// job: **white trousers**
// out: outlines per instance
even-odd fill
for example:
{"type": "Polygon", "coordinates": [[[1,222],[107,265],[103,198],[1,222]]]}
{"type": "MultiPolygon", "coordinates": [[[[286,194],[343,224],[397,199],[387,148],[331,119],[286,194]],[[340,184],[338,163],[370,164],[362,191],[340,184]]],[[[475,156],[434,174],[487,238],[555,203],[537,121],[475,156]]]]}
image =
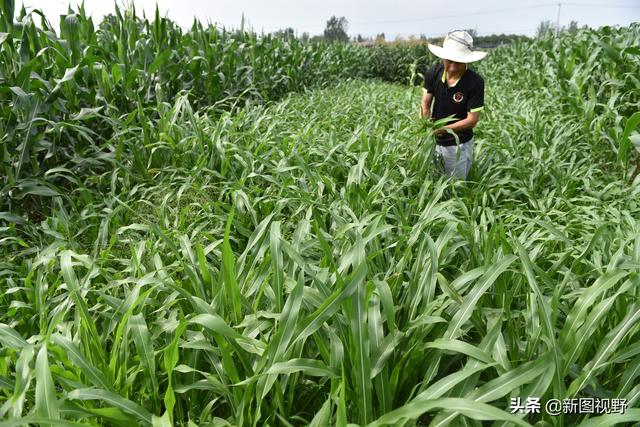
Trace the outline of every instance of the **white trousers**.
{"type": "Polygon", "coordinates": [[[436,145],[436,155],[439,161],[441,161],[444,169],[444,174],[451,177],[452,176],[458,179],[466,180],[466,179],[471,167],[473,155],[473,137],[472,139],[460,145],[444,146],[436,145]]]}

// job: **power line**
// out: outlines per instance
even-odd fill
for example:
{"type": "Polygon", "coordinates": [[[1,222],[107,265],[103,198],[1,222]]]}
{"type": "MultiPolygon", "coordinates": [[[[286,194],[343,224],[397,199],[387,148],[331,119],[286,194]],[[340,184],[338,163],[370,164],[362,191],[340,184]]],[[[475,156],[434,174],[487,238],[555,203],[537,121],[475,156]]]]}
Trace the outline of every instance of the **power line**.
{"type": "Polygon", "coordinates": [[[508,34],[518,32],[532,31],[536,31],[538,29],[536,28],[528,28],[524,29],[518,29],[502,30],[496,31],[498,30],[490,31],[486,31],[478,32],[475,34],[481,35],[485,34],[494,35],[499,33],[502,34],[508,34]]]}
{"type": "Polygon", "coordinates": [[[638,9],[640,8],[640,6],[626,5],[610,5],[606,4],[586,3],[564,2],[562,2],[562,5],[580,6],[593,7],[619,8],[638,9]]]}
{"type": "MultiPolygon", "coordinates": [[[[559,4],[573,6],[599,7],[616,8],[621,8],[638,9],[640,6],[624,5],[613,5],[590,3],[564,2],[558,3],[546,3],[530,6],[525,6],[509,8],[497,9],[468,13],[444,15],[416,18],[392,20],[373,21],[369,21],[350,23],[350,27],[359,26],[364,26],[382,24],[397,24],[415,22],[422,22],[435,20],[473,16],[488,15],[500,13],[550,7],[557,7],[559,4]]],[[[309,25],[307,26],[298,26],[298,28],[306,29],[307,28],[324,28],[324,25],[309,25]]]]}
{"type": "Polygon", "coordinates": [[[367,24],[398,23],[417,22],[436,20],[450,18],[454,18],[470,16],[486,15],[490,14],[507,12],[532,9],[544,7],[555,6],[555,3],[548,3],[531,6],[498,9],[461,14],[441,15],[421,18],[417,18],[401,20],[376,21],[360,23],[354,23],[354,25],[367,24]]]}
{"type": "MultiPolygon", "coordinates": [[[[419,22],[451,18],[456,18],[470,16],[486,15],[489,14],[523,10],[539,8],[543,7],[556,6],[556,3],[538,4],[540,5],[498,9],[461,14],[441,15],[419,18],[415,18],[395,20],[371,21],[351,23],[348,25],[353,26],[357,26],[381,24],[398,23],[419,22]]],[[[313,25],[311,26],[303,26],[300,28],[324,27],[324,25],[313,25]]]]}

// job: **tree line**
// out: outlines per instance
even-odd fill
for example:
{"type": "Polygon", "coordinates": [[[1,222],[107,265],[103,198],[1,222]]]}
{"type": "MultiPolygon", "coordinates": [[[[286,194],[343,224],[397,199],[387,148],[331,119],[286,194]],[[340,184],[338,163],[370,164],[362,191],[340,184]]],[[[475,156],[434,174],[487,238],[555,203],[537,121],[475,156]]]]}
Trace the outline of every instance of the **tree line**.
{"type": "MultiPolygon", "coordinates": [[[[403,43],[424,43],[441,44],[444,37],[428,37],[423,34],[406,38],[397,38],[393,40],[388,40],[384,32],[371,36],[363,36],[359,34],[352,36],[348,35],[349,23],[345,16],[338,17],[334,15],[327,20],[323,34],[311,36],[307,31],[298,36],[294,28],[290,27],[276,31],[274,35],[287,39],[292,38],[297,38],[305,42],[339,42],[346,43],[351,42],[365,45],[403,43]]],[[[531,38],[525,35],[511,34],[499,34],[479,35],[475,29],[465,29],[474,39],[474,45],[479,48],[490,48],[520,40],[531,38]]],[[[551,21],[547,20],[540,23],[536,31],[536,37],[543,37],[561,32],[575,33],[578,29],[578,23],[573,21],[567,26],[559,27],[551,21]]]]}

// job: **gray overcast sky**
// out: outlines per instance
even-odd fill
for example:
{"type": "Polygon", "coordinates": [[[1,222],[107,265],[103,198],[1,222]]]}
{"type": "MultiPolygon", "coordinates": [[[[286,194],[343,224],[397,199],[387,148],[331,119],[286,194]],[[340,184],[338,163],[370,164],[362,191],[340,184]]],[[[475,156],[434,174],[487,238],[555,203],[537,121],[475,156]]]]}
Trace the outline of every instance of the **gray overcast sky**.
{"type": "MultiPolygon", "coordinates": [[[[183,27],[188,27],[195,16],[204,23],[209,21],[231,28],[239,27],[243,13],[248,24],[255,30],[268,32],[292,26],[299,33],[308,32],[312,35],[322,33],[327,20],[333,15],[346,17],[349,23],[348,35],[374,36],[383,31],[388,39],[413,35],[441,36],[451,30],[469,28],[477,30],[478,34],[507,33],[534,35],[538,24],[544,20],[556,21],[558,14],[558,1],[524,0],[517,2],[506,0],[486,0],[481,2],[472,0],[443,1],[375,0],[326,0],[322,1],[310,0],[289,1],[285,0],[133,0],[137,14],[142,15],[143,9],[151,19],[157,3],[163,16],[167,16],[183,27]]],[[[640,0],[575,0],[570,2],[561,2],[560,15],[560,25],[566,25],[574,19],[581,26],[627,25],[640,21],[640,0]]],[[[65,14],[69,3],[74,7],[81,1],[73,0],[23,0],[25,7],[40,8],[57,29],[60,14],[65,14]]],[[[114,0],[85,0],[85,8],[98,22],[103,15],[114,12],[114,0]]]]}

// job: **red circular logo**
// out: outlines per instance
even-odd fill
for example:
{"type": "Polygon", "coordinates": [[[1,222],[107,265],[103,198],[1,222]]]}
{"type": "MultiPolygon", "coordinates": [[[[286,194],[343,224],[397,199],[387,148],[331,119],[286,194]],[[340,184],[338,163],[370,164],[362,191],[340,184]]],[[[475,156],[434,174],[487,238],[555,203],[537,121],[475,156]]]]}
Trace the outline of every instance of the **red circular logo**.
{"type": "Polygon", "coordinates": [[[456,92],[453,96],[453,98],[454,102],[459,103],[463,100],[463,93],[461,92],[456,92]]]}

